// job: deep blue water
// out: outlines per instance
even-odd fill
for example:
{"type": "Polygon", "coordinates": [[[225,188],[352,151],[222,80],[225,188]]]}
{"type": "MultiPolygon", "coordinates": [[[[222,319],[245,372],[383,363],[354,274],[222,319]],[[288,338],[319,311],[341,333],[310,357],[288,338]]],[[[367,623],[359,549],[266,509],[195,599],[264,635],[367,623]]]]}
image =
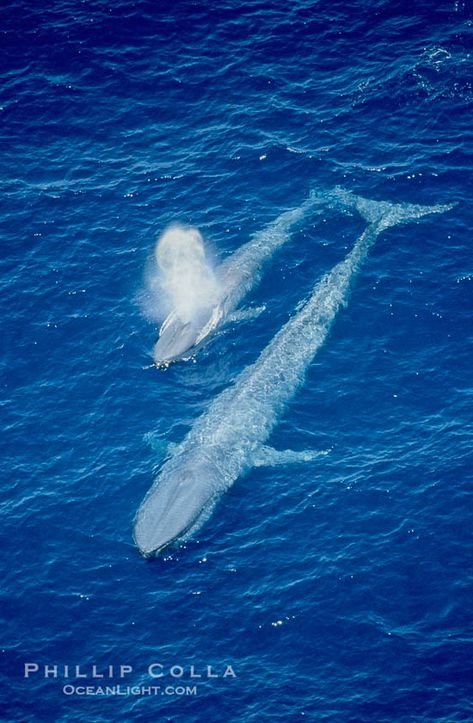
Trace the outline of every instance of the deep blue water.
{"type": "Polygon", "coordinates": [[[284,2],[104,2],[8,0],[0,7],[1,90],[2,394],[3,400],[1,530],[3,560],[0,719],[17,721],[318,721],[387,723],[391,721],[473,721],[472,605],[471,390],[472,191],[473,13],[467,1],[411,2],[325,0],[284,2]],[[255,359],[321,275],[343,258],[365,226],[358,216],[307,218],[270,264],[248,303],[268,307],[257,319],[220,330],[192,362],[157,371],[149,363],[158,328],[143,316],[138,300],[156,237],[173,219],[198,226],[221,260],[288,208],[299,206],[312,188],[321,191],[339,184],[366,197],[426,204],[459,202],[452,212],[386,231],[379,239],[325,345],[311,365],[305,383],[269,441],[277,447],[332,449],[330,456],[301,465],[254,469],[222,497],[212,517],[191,541],[151,563],[141,559],[131,539],[134,514],[159,469],[160,457],[145,439],[150,432],[164,441],[179,441],[210,401],[255,359]],[[80,665],[92,687],[91,665],[134,667],[123,681],[115,674],[109,685],[162,685],[162,695],[66,696],[63,685],[83,685],[82,679],[60,677],[63,665],[80,665]],[[182,678],[151,679],[146,668],[155,663],[186,668],[182,678]],[[220,678],[190,679],[189,665],[203,675],[209,664],[220,678]],[[59,665],[58,678],[44,677],[44,665],[59,665]],[[197,686],[196,694],[179,695],[175,685],[197,686]],[[41,667],[26,680],[25,662],[41,667]],[[221,677],[228,664],[237,676],[221,677]]]}

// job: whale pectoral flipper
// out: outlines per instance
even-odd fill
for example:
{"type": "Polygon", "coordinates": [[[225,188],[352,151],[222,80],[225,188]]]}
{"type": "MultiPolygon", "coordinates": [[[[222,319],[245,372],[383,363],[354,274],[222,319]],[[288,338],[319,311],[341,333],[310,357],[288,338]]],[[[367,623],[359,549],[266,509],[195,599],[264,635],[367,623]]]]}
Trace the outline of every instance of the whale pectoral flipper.
{"type": "Polygon", "coordinates": [[[328,455],[331,450],[304,450],[300,451],[290,450],[277,450],[268,446],[262,445],[255,454],[253,460],[253,466],[257,467],[266,466],[277,466],[295,463],[301,463],[311,461],[319,457],[328,455]]]}
{"type": "Polygon", "coordinates": [[[178,445],[177,443],[167,441],[162,435],[154,432],[148,432],[143,435],[143,439],[149,446],[153,452],[157,455],[158,459],[162,461],[173,454],[178,445]]]}
{"type": "Polygon", "coordinates": [[[238,323],[252,320],[257,318],[262,313],[266,310],[266,305],[264,304],[257,307],[252,307],[238,310],[228,315],[227,322],[232,323],[238,323]]]}

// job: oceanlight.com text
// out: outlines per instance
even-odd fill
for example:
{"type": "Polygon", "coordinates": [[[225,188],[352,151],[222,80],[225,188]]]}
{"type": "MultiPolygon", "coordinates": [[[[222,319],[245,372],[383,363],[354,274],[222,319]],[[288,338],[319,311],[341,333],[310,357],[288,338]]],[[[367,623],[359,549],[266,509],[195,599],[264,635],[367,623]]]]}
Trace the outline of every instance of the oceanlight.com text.
{"type": "Polygon", "coordinates": [[[87,696],[91,697],[98,696],[112,697],[135,696],[173,696],[180,697],[197,695],[198,690],[196,685],[192,686],[179,685],[173,686],[126,686],[122,685],[106,686],[87,686],[81,685],[65,684],[62,689],[63,694],[67,696],[87,696]]]}

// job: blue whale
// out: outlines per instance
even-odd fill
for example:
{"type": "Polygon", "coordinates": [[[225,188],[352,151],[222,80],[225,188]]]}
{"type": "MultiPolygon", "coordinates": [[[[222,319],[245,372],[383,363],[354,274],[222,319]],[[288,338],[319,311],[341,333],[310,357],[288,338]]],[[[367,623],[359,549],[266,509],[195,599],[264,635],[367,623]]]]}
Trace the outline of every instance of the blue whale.
{"type": "Polygon", "coordinates": [[[240,248],[217,268],[215,274],[220,293],[206,305],[200,306],[190,318],[181,319],[176,310],[172,310],[161,326],[158,339],[153,350],[153,360],[158,367],[165,366],[172,362],[188,358],[196,351],[198,346],[221,324],[230,318],[241,301],[252,288],[256,286],[260,279],[264,265],[281,246],[288,241],[291,232],[310,210],[321,206],[322,200],[321,196],[312,191],[307,200],[300,206],[285,212],[240,248]]]}
{"type": "Polygon", "coordinates": [[[279,331],[254,363],[243,370],[233,383],[212,401],[207,411],[198,419],[182,442],[175,446],[137,512],[134,527],[134,539],[143,556],[154,556],[172,543],[188,537],[208,518],[218,497],[241,476],[257,465],[286,464],[315,458],[324,452],[298,452],[273,449],[264,445],[288,403],[303,382],[306,369],[325,341],[339,309],[346,303],[350,288],[370,250],[380,233],[389,227],[415,220],[425,215],[447,211],[454,205],[423,206],[371,201],[338,189],[330,196],[335,205],[353,207],[366,219],[368,225],[346,257],[316,283],[309,298],[279,331]]]}

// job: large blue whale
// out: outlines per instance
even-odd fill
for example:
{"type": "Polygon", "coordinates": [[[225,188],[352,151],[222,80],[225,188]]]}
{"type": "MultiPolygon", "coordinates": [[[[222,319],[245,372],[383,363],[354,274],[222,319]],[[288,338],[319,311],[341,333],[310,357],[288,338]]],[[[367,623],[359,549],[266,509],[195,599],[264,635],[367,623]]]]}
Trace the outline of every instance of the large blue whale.
{"type": "Polygon", "coordinates": [[[441,213],[450,209],[453,205],[422,206],[405,204],[397,205],[364,199],[339,189],[330,196],[335,204],[356,208],[368,224],[348,255],[318,281],[308,299],[292,318],[282,327],[257,360],[239,375],[234,383],[213,400],[208,409],[195,423],[183,441],[175,447],[139,508],[135,519],[134,536],[138,548],[145,557],[154,556],[170,544],[190,535],[208,518],[218,497],[253,466],[281,464],[310,459],[322,453],[278,451],[264,445],[285,407],[302,383],[307,367],[326,339],[338,311],[347,301],[349,289],[369,251],[381,232],[392,226],[414,220],[428,214],[441,213]]]}
{"type": "Polygon", "coordinates": [[[219,292],[216,298],[209,299],[207,304],[200,304],[191,317],[181,318],[177,310],[172,310],[164,321],[159,331],[159,337],[153,349],[153,360],[158,367],[165,366],[172,362],[188,358],[216,327],[228,320],[245,296],[259,282],[264,265],[281,246],[289,240],[292,231],[308,212],[318,207],[322,208],[322,196],[312,192],[303,204],[285,212],[242,246],[216,269],[215,276],[219,292]]]}

